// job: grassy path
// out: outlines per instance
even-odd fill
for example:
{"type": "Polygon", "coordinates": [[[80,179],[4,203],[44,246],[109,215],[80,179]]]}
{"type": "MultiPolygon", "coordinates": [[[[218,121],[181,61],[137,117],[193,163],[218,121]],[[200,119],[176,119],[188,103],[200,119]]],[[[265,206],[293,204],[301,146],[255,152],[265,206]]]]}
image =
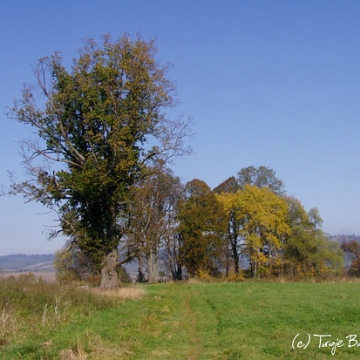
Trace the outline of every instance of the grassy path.
{"type": "Polygon", "coordinates": [[[190,317],[191,318],[190,339],[191,345],[192,343],[190,354],[188,358],[190,360],[196,360],[198,357],[201,350],[201,345],[199,337],[197,333],[197,315],[193,310],[190,304],[190,298],[186,298],[186,305],[185,307],[187,315],[186,317],[190,317]]]}

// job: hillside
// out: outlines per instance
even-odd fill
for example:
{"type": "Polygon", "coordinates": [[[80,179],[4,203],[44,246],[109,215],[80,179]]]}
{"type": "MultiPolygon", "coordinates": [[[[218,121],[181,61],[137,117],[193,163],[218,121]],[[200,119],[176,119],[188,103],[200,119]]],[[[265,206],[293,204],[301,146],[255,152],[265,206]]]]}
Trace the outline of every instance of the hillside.
{"type": "Polygon", "coordinates": [[[38,255],[31,255],[17,254],[15,255],[0,256],[0,269],[3,271],[30,271],[34,272],[43,271],[53,271],[54,254],[38,255]]]}

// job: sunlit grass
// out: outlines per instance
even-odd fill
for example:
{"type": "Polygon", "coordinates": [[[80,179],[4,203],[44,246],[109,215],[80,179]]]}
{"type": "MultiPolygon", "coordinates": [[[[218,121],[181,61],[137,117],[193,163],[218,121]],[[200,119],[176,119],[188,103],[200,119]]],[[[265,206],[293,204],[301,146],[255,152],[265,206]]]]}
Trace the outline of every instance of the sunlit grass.
{"type": "Polygon", "coordinates": [[[343,346],[335,349],[335,356],[344,359],[357,359],[360,355],[360,347],[350,346],[346,337],[351,334],[360,335],[360,309],[358,305],[358,295],[360,291],[360,283],[275,283],[267,282],[215,283],[185,283],[142,285],[128,285],[114,291],[102,291],[98,289],[59,285],[36,280],[31,277],[1,281],[0,288],[0,359],[7,359],[205,359],[320,359],[335,358],[331,355],[332,347],[319,347],[319,339],[315,334],[330,334],[332,340],[344,340],[343,346]],[[308,338],[309,333],[312,339],[306,349],[297,345],[308,338]]]}

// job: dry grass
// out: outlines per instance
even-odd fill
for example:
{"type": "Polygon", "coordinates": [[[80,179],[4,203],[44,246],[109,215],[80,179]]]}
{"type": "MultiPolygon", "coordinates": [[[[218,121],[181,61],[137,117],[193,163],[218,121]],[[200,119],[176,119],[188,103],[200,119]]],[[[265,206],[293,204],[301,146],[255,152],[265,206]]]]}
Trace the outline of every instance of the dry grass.
{"type": "Polygon", "coordinates": [[[65,349],[59,352],[59,359],[62,360],[84,360],[88,358],[88,356],[86,352],[83,349],[80,343],[78,342],[75,347],[74,349],[65,349]]]}
{"type": "Polygon", "coordinates": [[[140,286],[136,285],[137,286],[133,286],[121,287],[117,289],[112,290],[108,290],[97,288],[89,288],[90,291],[96,295],[113,297],[118,298],[129,300],[137,300],[143,298],[146,294],[146,292],[144,288],[140,286]]]}
{"type": "Polygon", "coordinates": [[[108,340],[97,334],[95,329],[87,328],[86,333],[78,332],[75,339],[66,341],[66,345],[59,351],[56,347],[63,337],[67,337],[67,332],[61,333],[57,336],[48,336],[54,333],[59,326],[72,327],[84,320],[96,315],[98,311],[102,311],[111,313],[117,309],[119,305],[124,305],[130,301],[142,299],[147,293],[145,286],[136,284],[123,285],[115,290],[105,290],[79,285],[81,284],[60,285],[56,282],[44,280],[43,276],[39,277],[35,274],[16,273],[0,277],[0,359],[5,352],[9,354],[7,358],[20,358],[22,354],[27,354],[29,358],[57,358],[61,360],[110,360],[125,359],[133,357],[133,353],[129,346],[109,344],[108,340]],[[40,338],[38,349],[33,346],[34,338],[40,338]]]}

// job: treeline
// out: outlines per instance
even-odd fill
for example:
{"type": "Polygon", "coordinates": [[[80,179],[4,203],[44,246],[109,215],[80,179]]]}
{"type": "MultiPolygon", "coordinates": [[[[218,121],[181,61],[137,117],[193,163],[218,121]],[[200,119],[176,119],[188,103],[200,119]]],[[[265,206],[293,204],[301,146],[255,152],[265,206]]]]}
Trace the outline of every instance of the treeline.
{"type": "MultiPolygon", "coordinates": [[[[316,207],[306,211],[299,200],[286,194],[282,181],[276,177],[275,171],[265,166],[255,167],[251,166],[240,170],[237,175],[229,178],[212,190],[203,180],[195,179],[185,184],[169,170],[155,171],[137,184],[132,190],[132,198],[128,219],[118,219],[126,224],[126,229],[119,246],[119,266],[134,261],[138,263],[140,277],[147,273],[147,281],[153,282],[158,280],[159,272],[168,274],[171,279],[178,280],[188,276],[209,276],[241,279],[245,276],[255,278],[284,277],[296,279],[318,276],[325,277],[338,274],[343,268],[344,253],[337,242],[331,241],[321,229],[322,219],[316,207]]],[[[86,257],[76,245],[72,244],[68,249],[57,254],[57,270],[69,269],[79,276],[91,273],[91,267],[86,257]]]]}
{"type": "Polygon", "coordinates": [[[321,230],[321,219],[317,210],[312,208],[307,214],[299,200],[286,195],[282,182],[277,179],[273,170],[265,167],[242,169],[237,175],[226,180],[215,189],[211,189],[204,181],[196,179],[185,185],[167,169],[171,160],[192,153],[187,143],[192,134],[191,118],[170,119],[167,115],[177,102],[174,83],[167,78],[168,67],[157,62],[155,41],[145,42],[138,36],[133,40],[126,35],[114,41],[106,34],[99,45],[94,39],[87,39],[69,68],[58,52],[41,58],[34,67],[35,83],[24,88],[19,99],[15,100],[8,113],[8,117],[30,127],[36,138],[20,142],[27,179],[19,183],[11,173],[9,194],[21,194],[28,201],[37,201],[56,213],[60,229],[51,230],[51,238],[61,233],[72,241],[58,256],[56,265],[60,272],[82,276],[101,275],[100,287],[109,289],[117,286],[116,264],[137,262],[139,266],[139,279],[146,270],[150,282],[158,278],[160,260],[171,278],[179,279],[186,275],[220,276],[240,278],[245,274],[252,277],[277,276],[301,277],[331,274],[341,267],[342,253],[338,246],[328,240],[321,230]],[[240,260],[246,260],[245,271],[241,271],[240,260]]]}

